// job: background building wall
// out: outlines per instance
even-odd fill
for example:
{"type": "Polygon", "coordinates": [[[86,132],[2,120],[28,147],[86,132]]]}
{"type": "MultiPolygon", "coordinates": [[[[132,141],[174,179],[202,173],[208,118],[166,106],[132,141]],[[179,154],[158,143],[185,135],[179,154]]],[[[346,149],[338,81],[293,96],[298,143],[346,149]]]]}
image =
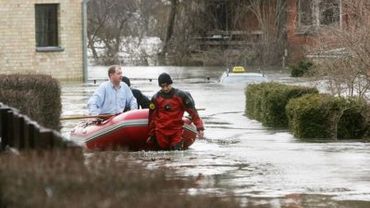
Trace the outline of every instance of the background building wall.
{"type": "Polygon", "coordinates": [[[83,67],[82,46],[81,0],[0,0],[0,73],[6,74],[15,73],[39,73],[51,75],[53,77],[62,80],[82,80],[83,67]],[[45,4],[50,3],[59,4],[58,24],[59,38],[59,46],[65,50],[58,52],[36,52],[35,27],[35,3],[40,3],[45,4]]]}
{"type": "Polygon", "coordinates": [[[287,3],[287,8],[288,12],[287,17],[287,34],[288,52],[289,62],[292,63],[296,62],[300,60],[304,57],[307,52],[308,48],[310,48],[314,45],[315,37],[316,39],[316,34],[299,33],[297,30],[298,24],[298,13],[297,0],[288,0],[287,3]]]}
{"type": "MultiPolygon", "coordinates": [[[[329,26],[325,25],[318,25],[317,21],[319,21],[317,18],[318,13],[317,8],[313,13],[313,19],[315,19],[311,26],[304,29],[299,27],[299,15],[298,0],[288,0],[287,5],[288,10],[287,27],[287,37],[289,56],[289,62],[294,63],[303,59],[307,55],[313,53],[318,50],[324,48],[323,46],[324,44],[327,50],[334,49],[338,48],[340,42],[335,34],[335,31],[345,30],[348,28],[343,24],[343,15],[347,12],[343,7],[343,3],[350,0],[338,0],[339,10],[337,15],[339,15],[339,20],[334,24],[329,26]]],[[[315,1],[318,3],[321,1],[317,0],[315,1]]]]}

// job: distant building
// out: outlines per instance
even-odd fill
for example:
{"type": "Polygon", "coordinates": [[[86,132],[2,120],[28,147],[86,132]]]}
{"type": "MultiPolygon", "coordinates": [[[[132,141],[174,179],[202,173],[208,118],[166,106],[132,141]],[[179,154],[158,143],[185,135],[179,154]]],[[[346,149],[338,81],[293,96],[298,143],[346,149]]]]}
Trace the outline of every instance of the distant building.
{"type": "Polygon", "coordinates": [[[321,38],[319,31],[322,32],[327,28],[342,28],[342,20],[341,16],[342,8],[342,0],[288,0],[287,5],[287,9],[288,13],[287,18],[287,42],[289,54],[289,59],[292,61],[300,60],[311,51],[314,50],[316,42],[321,38]]]}
{"type": "Polygon", "coordinates": [[[313,57],[318,54],[318,50],[322,49],[324,44],[326,50],[319,52],[323,58],[337,57],[346,54],[345,49],[341,47],[341,41],[335,31],[355,32],[358,28],[367,27],[368,23],[364,24],[364,20],[370,21],[369,17],[370,11],[370,1],[366,0],[287,0],[287,9],[288,13],[287,18],[287,42],[289,54],[289,59],[294,62],[303,58],[304,57],[313,57]]]}
{"type": "Polygon", "coordinates": [[[285,56],[288,62],[292,63],[314,54],[325,45],[326,49],[324,53],[326,57],[336,57],[347,53],[340,45],[340,41],[333,32],[333,30],[354,31],[358,28],[365,27],[360,16],[370,14],[370,0],[288,0],[284,1],[278,0],[259,1],[255,0],[241,0],[236,3],[232,0],[208,0],[204,7],[210,15],[207,17],[215,22],[210,28],[210,33],[201,38],[203,46],[216,46],[221,45],[220,49],[231,48],[237,48],[254,50],[262,48],[257,46],[264,44],[276,34],[283,38],[275,40],[285,42],[274,52],[285,56]],[[242,6],[244,10],[236,10],[242,6]],[[277,17],[282,18],[277,21],[277,17]]]}
{"type": "Polygon", "coordinates": [[[9,74],[12,73],[37,73],[48,74],[55,78],[62,80],[82,80],[83,74],[82,15],[82,0],[73,0],[69,1],[63,0],[0,0],[0,65],[1,73],[9,74]]]}

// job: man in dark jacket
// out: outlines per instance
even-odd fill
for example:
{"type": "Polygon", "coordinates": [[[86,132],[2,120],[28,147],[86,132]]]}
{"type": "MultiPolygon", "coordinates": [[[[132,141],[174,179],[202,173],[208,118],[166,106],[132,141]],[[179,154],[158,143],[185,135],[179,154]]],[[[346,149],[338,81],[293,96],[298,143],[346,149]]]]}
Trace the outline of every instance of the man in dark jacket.
{"type": "Polygon", "coordinates": [[[133,94],[137,101],[138,107],[136,108],[149,108],[150,100],[144,95],[143,94],[139,89],[132,88],[130,84],[130,79],[127,77],[123,76],[122,78],[122,82],[126,83],[127,86],[130,87],[131,90],[133,94]]]}
{"type": "Polygon", "coordinates": [[[183,131],[183,121],[182,119],[185,111],[187,111],[191,117],[191,119],[197,128],[199,138],[204,137],[204,128],[203,123],[196,110],[194,101],[189,93],[172,87],[172,78],[166,73],[161,73],[158,78],[158,83],[161,88],[162,89],[153,96],[149,108],[149,133],[148,146],[155,145],[164,150],[181,150],[183,147],[182,135],[183,131]]]}

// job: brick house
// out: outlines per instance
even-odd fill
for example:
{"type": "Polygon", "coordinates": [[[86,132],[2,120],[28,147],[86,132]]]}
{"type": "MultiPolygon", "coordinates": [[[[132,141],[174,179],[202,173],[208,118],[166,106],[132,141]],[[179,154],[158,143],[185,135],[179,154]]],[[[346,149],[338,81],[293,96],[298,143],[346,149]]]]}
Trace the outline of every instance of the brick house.
{"type": "Polygon", "coordinates": [[[37,73],[48,74],[55,78],[62,80],[82,80],[84,63],[83,56],[82,6],[83,0],[0,0],[0,65],[1,73],[5,74],[16,73],[37,73]]]}
{"type": "Polygon", "coordinates": [[[363,27],[367,27],[361,21],[360,19],[365,17],[369,22],[369,9],[369,4],[367,1],[359,0],[354,1],[352,0],[287,0],[287,45],[289,53],[289,60],[292,62],[299,60],[308,55],[315,54],[318,49],[322,48],[322,44],[326,45],[328,54],[340,51],[341,40],[337,40],[337,35],[330,33],[336,30],[339,31],[343,30],[348,32],[353,31],[355,35],[356,28],[363,27]]]}
{"type": "MultiPolygon", "coordinates": [[[[315,53],[325,45],[327,51],[335,53],[341,51],[340,40],[336,39],[337,35],[332,31],[348,31],[352,30],[356,27],[367,27],[359,19],[359,15],[369,14],[369,0],[285,0],[251,1],[244,0],[239,1],[251,6],[244,7],[251,10],[244,13],[244,18],[240,18],[240,13],[235,13],[231,12],[234,0],[209,0],[210,7],[215,13],[214,15],[219,22],[226,22],[215,28],[219,30],[225,30],[227,34],[231,34],[235,31],[245,31],[253,34],[257,34],[261,37],[270,35],[279,30],[282,38],[274,41],[284,41],[284,48],[278,48],[279,52],[284,50],[284,55],[287,55],[288,62],[293,63],[315,53]],[[237,18],[242,19],[241,28],[235,28],[231,22],[235,15],[237,18]],[[284,29],[277,29],[277,21],[284,29]],[[277,20],[277,13],[283,11],[279,17],[282,19],[277,20]],[[258,21],[256,14],[260,15],[260,21],[258,21]],[[259,23],[264,21],[265,25],[259,23]],[[256,8],[257,4],[261,8],[256,8]],[[281,7],[276,5],[284,5],[281,7]]],[[[253,42],[258,44],[258,40],[253,42]]],[[[238,7],[241,4],[233,6],[238,7]]],[[[272,42],[267,44],[274,44],[272,42]]]]}

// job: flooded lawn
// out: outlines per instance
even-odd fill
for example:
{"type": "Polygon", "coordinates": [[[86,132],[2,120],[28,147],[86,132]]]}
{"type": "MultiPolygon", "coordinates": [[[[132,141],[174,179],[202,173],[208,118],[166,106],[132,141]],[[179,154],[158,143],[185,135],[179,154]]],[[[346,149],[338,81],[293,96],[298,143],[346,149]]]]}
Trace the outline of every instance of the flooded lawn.
{"type": "MultiPolygon", "coordinates": [[[[251,120],[244,116],[245,102],[244,85],[222,85],[217,82],[223,71],[223,68],[169,67],[125,67],[123,73],[129,77],[134,88],[138,88],[149,97],[159,90],[156,78],[162,72],[169,72],[174,78],[174,87],[191,92],[195,100],[196,107],[206,109],[199,112],[205,123],[205,139],[196,141],[189,150],[172,152],[136,152],[124,153],[145,163],[149,169],[153,168],[170,167],[177,171],[178,177],[191,176],[198,177],[199,186],[188,191],[192,194],[210,193],[222,196],[227,195],[233,195],[241,198],[246,205],[251,203],[263,207],[370,207],[370,144],[359,142],[331,142],[321,143],[303,142],[295,138],[286,130],[275,130],[264,127],[257,121],[251,120]]],[[[89,82],[84,84],[80,83],[62,83],[63,115],[87,114],[86,104],[89,97],[101,81],[107,78],[106,67],[96,67],[89,70],[89,82]],[[94,85],[93,79],[97,80],[94,85]]],[[[283,82],[298,82],[284,74],[266,72],[268,79],[283,82]]],[[[68,137],[68,132],[80,121],[63,121],[62,133],[68,137]]]]}

